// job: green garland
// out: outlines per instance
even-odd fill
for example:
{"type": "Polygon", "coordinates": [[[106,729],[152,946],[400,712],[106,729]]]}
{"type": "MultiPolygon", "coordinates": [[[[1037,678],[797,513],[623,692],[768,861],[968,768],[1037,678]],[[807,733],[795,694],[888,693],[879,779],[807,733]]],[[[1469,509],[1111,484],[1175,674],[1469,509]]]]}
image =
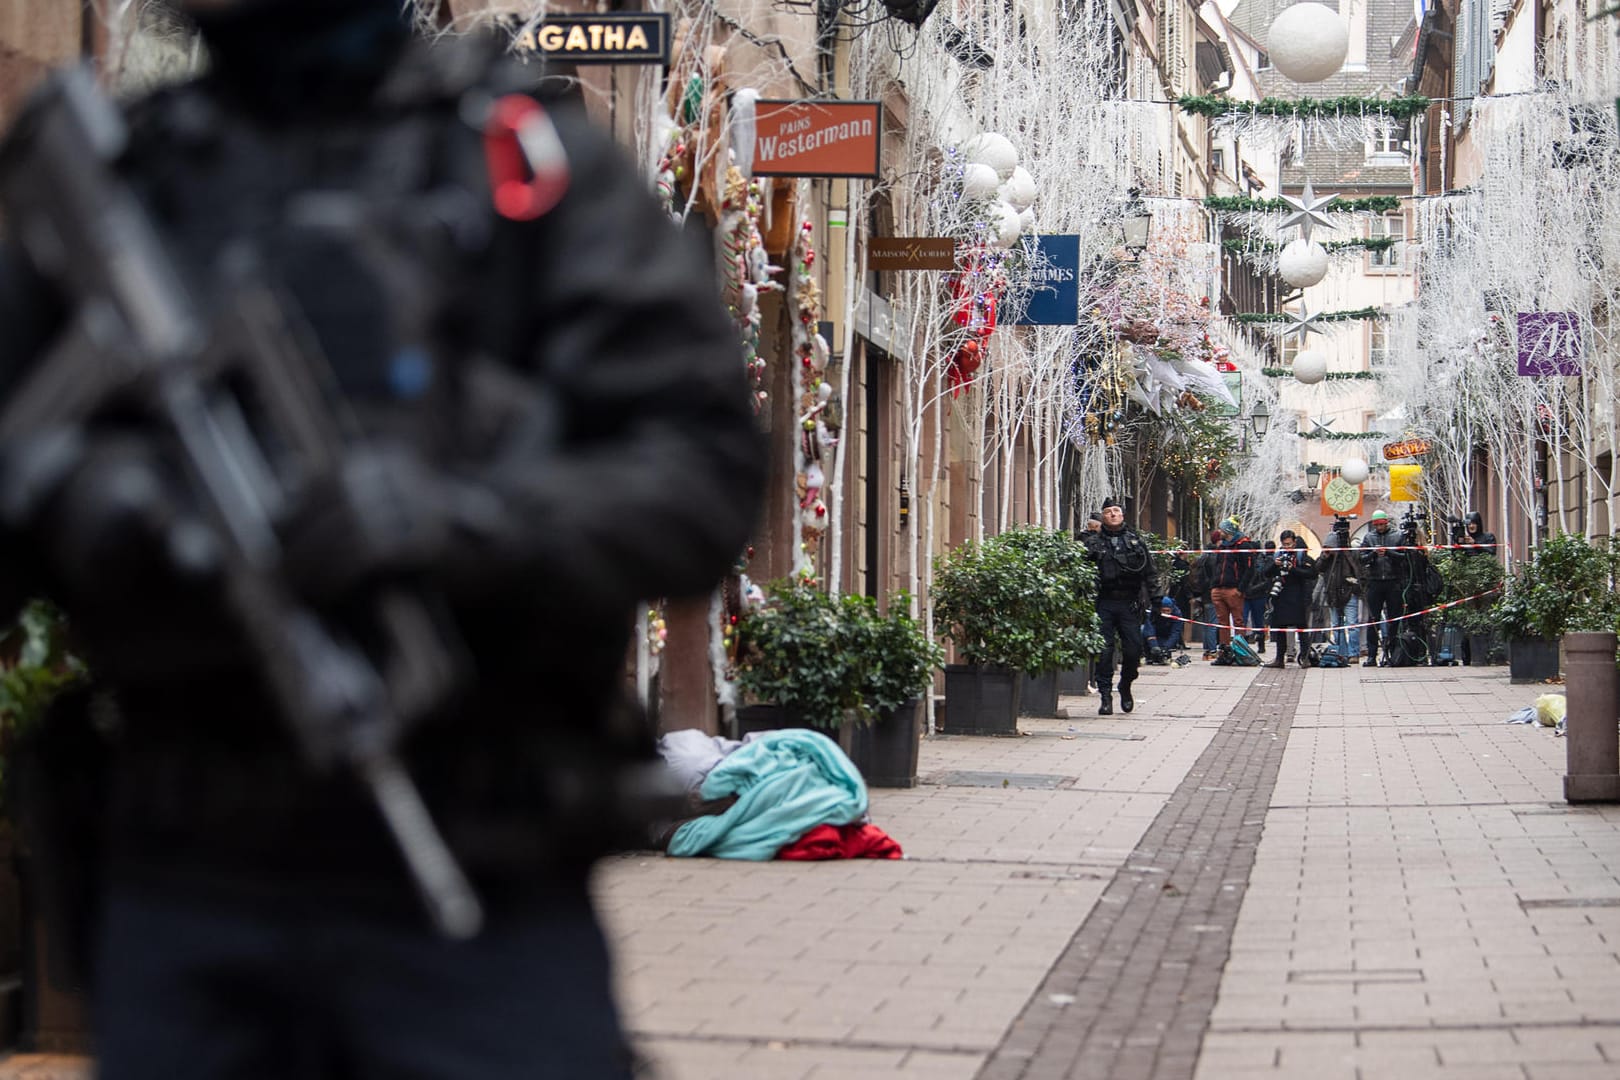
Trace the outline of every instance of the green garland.
{"type": "MultiPolygon", "coordinates": [[[[1402,238],[1393,236],[1381,236],[1322,242],[1321,246],[1329,253],[1358,248],[1371,252],[1386,251],[1402,238]]],[[[1229,238],[1222,241],[1222,245],[1225,250],[1238,254],[1276,252],[1283,246],[1276,242],[1263,239],[1229,238]]]]}
{"type": "MultiPolygon", "coordinates": [[[[1385,318],[1384,313],[1373,307],[1358,309],[1318,313],[1316,318],[1324,322],[1331,322],[1357,320],[1373,320],[1385,318]]],[[[1237,322],[1251,324],[1288,322],[1292,317],[1285,313],[1237,313],[1228,317],[1237,322]]]]}
{"type": "MultiPolygon", "coordinates": [[[[1351,372],[1329,372],[1324,376],[1328,380],[1375,380],[1382,377],[1380,373],[1371,371],[1355,371],[1351,372]]],[[[1272,368],[1268,367],[1261,370],[1262,375],[1275,378],[1292,378],[1294,374],[1291,368],[1272,368]]]]}
{"type": "MultiPolygon", "coordinates": [[[[1208,196],[1203,201],[1203,205],[1212,211],[1237,213],[1248,212],[1289,212],[1295,209],[1279,198],[1267,199],[1256,199],[1246,196],[1208,196]]],[[[1335,198],[1322,208],[1325,212],[1342,213],[1358,212],[1379,213],[1391,213],[1401,209],[1401,199],[1396,196],[1370,196],[1351,199],[1335,198]]]]}
{"type": "Polygon", "coordinates": [[[1421,95],[1410,95],[1393,98],[1379,98],[1359,96],[1289,99],[1267,97],[1258,102],[1233,100],[1218,95],[1181,96],[1174,103],[1184,111],[1213,118],[1231,115],[1288,119],[1331,119],[1377,115],[1400,121],[1407,121],[1426,112],[1432,100],[1421,95]]]}
{"type": "Polygon", "coordinates": [[[1383,432],[1319,432],[1311,434],[1301,432],[1299,437],[1309,440],[1334,441],[1387,441],[1392,437],[1383,432]]]}

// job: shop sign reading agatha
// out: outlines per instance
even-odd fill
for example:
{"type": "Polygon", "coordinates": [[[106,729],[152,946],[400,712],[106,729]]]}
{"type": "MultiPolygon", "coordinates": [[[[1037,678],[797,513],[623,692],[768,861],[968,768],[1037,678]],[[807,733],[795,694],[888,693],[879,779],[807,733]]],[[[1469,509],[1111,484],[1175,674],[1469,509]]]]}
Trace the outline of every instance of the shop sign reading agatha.
{"type": "Polygon", "coordinates": [[[592,16],[549,16],[537,26],[526,28],[514,37],[514,47],[520,51],[538,52],[547,57],[577,64],[625,64],[630,63],[667,64],[669,60],[669,39],[670,15],[666,13],[608,14],[592,16]]]}
{"type": "Polygon", "coordinates": [[[763,176],[813,177],[817,176],[878,177],[881,130],[881,107],[878,101],[799,101],[759,100],[756,107],[754,173],[763,176]]]}

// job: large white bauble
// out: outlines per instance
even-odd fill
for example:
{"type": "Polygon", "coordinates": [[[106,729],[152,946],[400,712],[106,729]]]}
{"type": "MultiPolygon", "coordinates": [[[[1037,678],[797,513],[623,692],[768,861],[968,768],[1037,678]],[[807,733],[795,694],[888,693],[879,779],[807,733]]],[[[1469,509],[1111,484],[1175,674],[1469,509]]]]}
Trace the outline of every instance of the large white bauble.
{"type": "Polygon", "coordinates": [[[1293,361],[1292,370],[1295,379],[1302,384],[1312,385],[1322,382],[1327,374],[1328,362],[1327,356],[1319,350],[1307,349],[1298,353],[1293,361]]]}
{"type": "Polygon", "coordinates": [[[1022,211],[1030,207],[1035,200],[1037,193],[1036,185],[1030,173],[1019,165],[1014,168],[1001,188],[1001,195],[1014,209],[1022,211]]]}
{"type": "Polygon", "coordinates": [[[1001,181],[995,170],[987,164],[972,162],[964,166],[963,181],[963,195],[970,198],[989,198],[995,194],[1001,181]]]}
{"type": "Polygon", "coordinates": [[[1018,216],[1022,234],[1031,234],[1035,227],[1035,219],[1032,208],[1027,208],[1019,211],[1018,216]]]}
{"type": "Polygon", "coordinates": [[[1002,248],[1010,248],[1017,242],[1023,228],[1018,212],[1004,202],[998,202],[991,207],[991,223],[996,232],[995,241],[996,245],[1002,248]]]}
{"type": "Polygon", "coordinates": [[[963,149],[968,162],[988,165],[994,169],[1001,180],[1008,179],[1018,164],[1018,152],[1010,141],[1003,135],[993,132],[986,132],[970,138],[964,145],[963,149]]]}
{"type": "Polygon", "coordinates": [[[1319,82],[1335,74],[1341,69],[1348,53],[1349,33],[1346,23],[1332,10],[1322,4],[1306,2],[1295,4],[1283,10],[1272,23],[1267,39],[1266,50],[1274,68],[1292,81],[1304,83],[1319,82]]]}
{"type": "Polygon", "coordinates": [[[1369,468],[1366,461],[1358,457],[1352,457],[1344,460],[1341,465],[1340,475],[1342,479],[1351,484],[1359,484],[1365,481],[1369,475],[1369,468]]]}
{"type": "Polygon", "coordinates": [[[1283,281],[1292,287],[1301,288],[1317,285],[1326,276],[1329,266],[1329,257],[1324,247],[1316,242],[1297,238],[1284,246],[1279,257],[1278,272],[1283,281]]]}

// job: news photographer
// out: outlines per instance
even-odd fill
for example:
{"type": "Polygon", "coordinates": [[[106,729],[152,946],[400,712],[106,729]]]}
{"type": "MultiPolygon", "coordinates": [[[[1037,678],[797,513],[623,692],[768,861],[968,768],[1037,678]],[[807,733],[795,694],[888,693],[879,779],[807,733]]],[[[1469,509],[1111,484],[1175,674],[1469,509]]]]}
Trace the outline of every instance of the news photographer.
{"type": "Polygon", "coordinates": [[[1308,650],[1301,631],[1308,625],[1308,612],[1314,581],[1317,575],[1317,564],[1292,530],[1284,530],[1280,537],[1280,546],[1272,560],[1268,572],[1272,582],[1268,593],[1269,621],[1275,644],[1275,659],[1263,666],[1280,669],[1286,665],[1286,652],[1293,652],[1288,641],[1290,630],[1298,639],[1298,653],[1303,667],[1308,650]]]}
{"type": "Polygon", "coordinates": [[[1361,633],[1357,625],[1361,608],[1359,574],[1363,571],[1351,550],[1349,518],[1338,515],[1325,540],[1322,554],[1318,561],[1318,579],[1323,601],[1329,644],[1346,665],[1352,664],[1361,654],[1361,633]]]}
{"type": "Polygon", "coordinates": [[[1482,514],[1478,511],[1470,511],[1462,522],[1452,521],[1451,542],[1462,553],[1472,555],[1495,554],[1497,546],[1496,534],[1485,529],[1482,514]]]}
{"type": "MultiPolygon", "coordinates": [[[[1393,530],[1388,513],[1377,509],[1370,517],[1371,527],[1364,536],[1357,553],[1362,569],[1366,603],[1362,621],[1371,624],[1366,627],[1367,651],[1363,666],[1377,666],[1380,662],[1380,624],[1385,620],[1398,620],[1405,614],[1404,595],[1410,576],[1410,566],[1400,533],[1393,530]]],[[[1390,663],[1394,654],[1394,638],[1399,634],[1399,622],[1390,621],[1384,642],[1383,663],[1390,663]]]]}

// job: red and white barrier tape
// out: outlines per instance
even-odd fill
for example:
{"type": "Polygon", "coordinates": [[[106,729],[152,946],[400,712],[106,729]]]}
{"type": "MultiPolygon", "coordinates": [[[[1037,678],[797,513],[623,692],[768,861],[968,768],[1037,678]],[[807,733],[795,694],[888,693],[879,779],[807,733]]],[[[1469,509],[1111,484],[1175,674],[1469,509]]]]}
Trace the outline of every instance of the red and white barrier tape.
{"type": "Polygon", "coordinates": [[[1465,604],[1492,595],[1502,590],[1502,585],[1485,592],[1466,598],[1437,605],[1389,619],[1334,626],[1302,627],[1255,627],[1224,623],[1205,622],[1178,616],[1168,616],[1152,613],[1149,618],[1165,618],[1192,625],[1232,630],[1239,633],[1293,631],[1306,633],[1329,632],[1336,630],[1359,629],[1418,617],[1465,604]]]}
{"type": "MultiPolygon", "coordinates": [[[[1354,554],[1365,552],[1469,550],[1480,551],[1493,551],[1498,548],[1507,548],[1506,544],[1431,544],[1427,545],[1399,545],[1372,547],[1322,548],[1322,552],[1327,553],[1336,551],[1354,554]]],[[[1270,551],[1257,547],[1253,548],[1227,548],[1205,549],[1182,548],[1154,550],[1154,555],[1201,555],[1206,554],[1229,555],[1276,555],[1285,549],[1278,548],[1270,551]]],[[[1297,553],[1305,548],[1294,548],[1297,553]]]]}

